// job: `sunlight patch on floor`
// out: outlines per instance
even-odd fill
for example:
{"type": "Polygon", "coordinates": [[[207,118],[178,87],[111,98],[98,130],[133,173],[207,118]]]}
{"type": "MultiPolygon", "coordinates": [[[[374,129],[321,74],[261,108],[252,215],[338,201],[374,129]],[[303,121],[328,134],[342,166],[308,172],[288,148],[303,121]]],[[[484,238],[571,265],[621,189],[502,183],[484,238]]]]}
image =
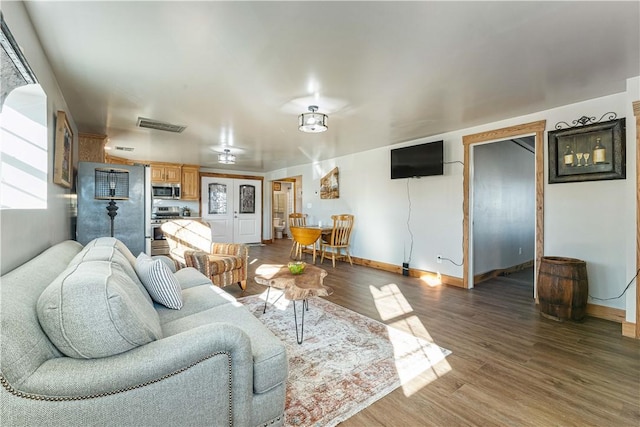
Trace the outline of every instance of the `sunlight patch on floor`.
{"type": "Polygon", "coordinates": [[[420,280],[424,282],[426,284],[431,287],[437,287],[442,285],[442,278],[440,273],[439,272],[435,274],[431,273],[427,273],[420,276],[420,280]]]}
{"type": "Polygon", "coordinates": [[[384,321],[401,316],[401,315],[411,313],[413,310],[411,306],[401,292],[396,284],[389,284],[379,289],[373,286],[369,287],[377,310],[382,320],[384,321]]]}
{"type": "Polygon", "coordinates": [[[417,316],[413,315],[412,316],[400,319],[393,322],[388,325],[408,333],[414,336],[422,338],[430,342],[434,342],[432,338],[423,324],[417,316]]]}
{"type": "Polygon", "coordinates": [[[414,310],[396,284],[390,284],[377,288],[370,285],[370,291],[374,299],[374,303],[382,320],[398,319],[387,324],[388,337],[394,348],[394,355],[396,368],[405,396],[410,396],[433,381],[451,371],[451,367],[445,359],[446,355],[438,345],[432,345],[433,339],[424,325],[416,315],[410,315],[414,310]],[[411,339],[407,339],[407,334],[411,335],[411,339]]]}

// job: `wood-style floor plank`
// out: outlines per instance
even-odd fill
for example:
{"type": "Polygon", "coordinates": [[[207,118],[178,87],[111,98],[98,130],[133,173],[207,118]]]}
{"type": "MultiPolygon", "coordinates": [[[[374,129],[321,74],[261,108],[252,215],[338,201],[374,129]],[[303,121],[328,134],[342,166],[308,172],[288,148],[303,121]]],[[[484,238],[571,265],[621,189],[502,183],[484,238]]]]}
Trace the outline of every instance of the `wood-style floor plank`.
{"type": "MultiPolygon", "coordinates": [[[[341,424],[345,427],[372,426],[640,426],[640,341],[622,337],[620,324],[588,317],[582,322],[557,322],[541,317],[533,299],[533,273],[530,269],[486,281],[469,290],[446,286],[432,287],[418,279],[337,261],[335,270],[326,259],[323,267],[330,273],[323,282],[335,290],[328,300],[362,314],[429,340],[454,352],[446,360],[405,386],[401,387],[341,424]]],[[[265,288],[253,280],[255,268],[264,263],[287,263],[291,241],[283,239],[267,245],[251,247],[248,287],[244,292],[234,285],[224,288],[236,297],[264,292],[265,288]]]]}

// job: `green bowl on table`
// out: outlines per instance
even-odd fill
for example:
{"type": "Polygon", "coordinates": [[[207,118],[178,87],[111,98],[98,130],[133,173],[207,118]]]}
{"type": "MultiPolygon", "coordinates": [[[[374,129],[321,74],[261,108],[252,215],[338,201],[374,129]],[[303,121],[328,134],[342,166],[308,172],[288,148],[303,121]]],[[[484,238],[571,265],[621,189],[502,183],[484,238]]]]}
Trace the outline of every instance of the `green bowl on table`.
{"type": "Polygon", "coordinates": [[[294,262],[289,262],[288,264],[288,268],[291,273],[291,274],[298,275],[303,273],[306,267],[306,263],[303,261],[296,261],[294,262]]]}

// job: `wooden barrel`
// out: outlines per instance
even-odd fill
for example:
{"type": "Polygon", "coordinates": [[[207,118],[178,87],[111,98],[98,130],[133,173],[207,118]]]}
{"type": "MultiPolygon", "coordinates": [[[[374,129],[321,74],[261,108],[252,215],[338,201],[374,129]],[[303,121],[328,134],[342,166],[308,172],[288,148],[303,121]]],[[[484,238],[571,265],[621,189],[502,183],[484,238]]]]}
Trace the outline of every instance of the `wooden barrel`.
{"type": "Polygon", "coordinates": [[[547,318],[559,321],[569,320],[582,320],[585,314],[588,296],[588,280],[586,266],[586,262],[578,259],[559,257],[542,257],[539,268],[538,281],[538,295],[541,315],[547,318]]]}

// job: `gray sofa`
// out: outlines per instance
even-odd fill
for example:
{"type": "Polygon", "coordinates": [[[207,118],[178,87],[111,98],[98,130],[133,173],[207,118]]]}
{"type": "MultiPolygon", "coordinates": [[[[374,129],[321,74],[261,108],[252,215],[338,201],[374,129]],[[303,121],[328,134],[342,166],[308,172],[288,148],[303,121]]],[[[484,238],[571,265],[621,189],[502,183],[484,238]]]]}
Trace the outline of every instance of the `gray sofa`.
{"type": "Polygon", "coordinates": [[[285,346],[244,307],[192,267],[169,272],[179,284],[182,307],[178,310],[168,308],[152,300],[136,270],[136,258],[118,239],[99,238],[83,247],[75,241],[63,241],[0,278],[1,345],[0,350],[0,426],[77,425],[149,426],[158,425],[254,426],[283,424],[286,380],[288,372],[285,346]]]}

